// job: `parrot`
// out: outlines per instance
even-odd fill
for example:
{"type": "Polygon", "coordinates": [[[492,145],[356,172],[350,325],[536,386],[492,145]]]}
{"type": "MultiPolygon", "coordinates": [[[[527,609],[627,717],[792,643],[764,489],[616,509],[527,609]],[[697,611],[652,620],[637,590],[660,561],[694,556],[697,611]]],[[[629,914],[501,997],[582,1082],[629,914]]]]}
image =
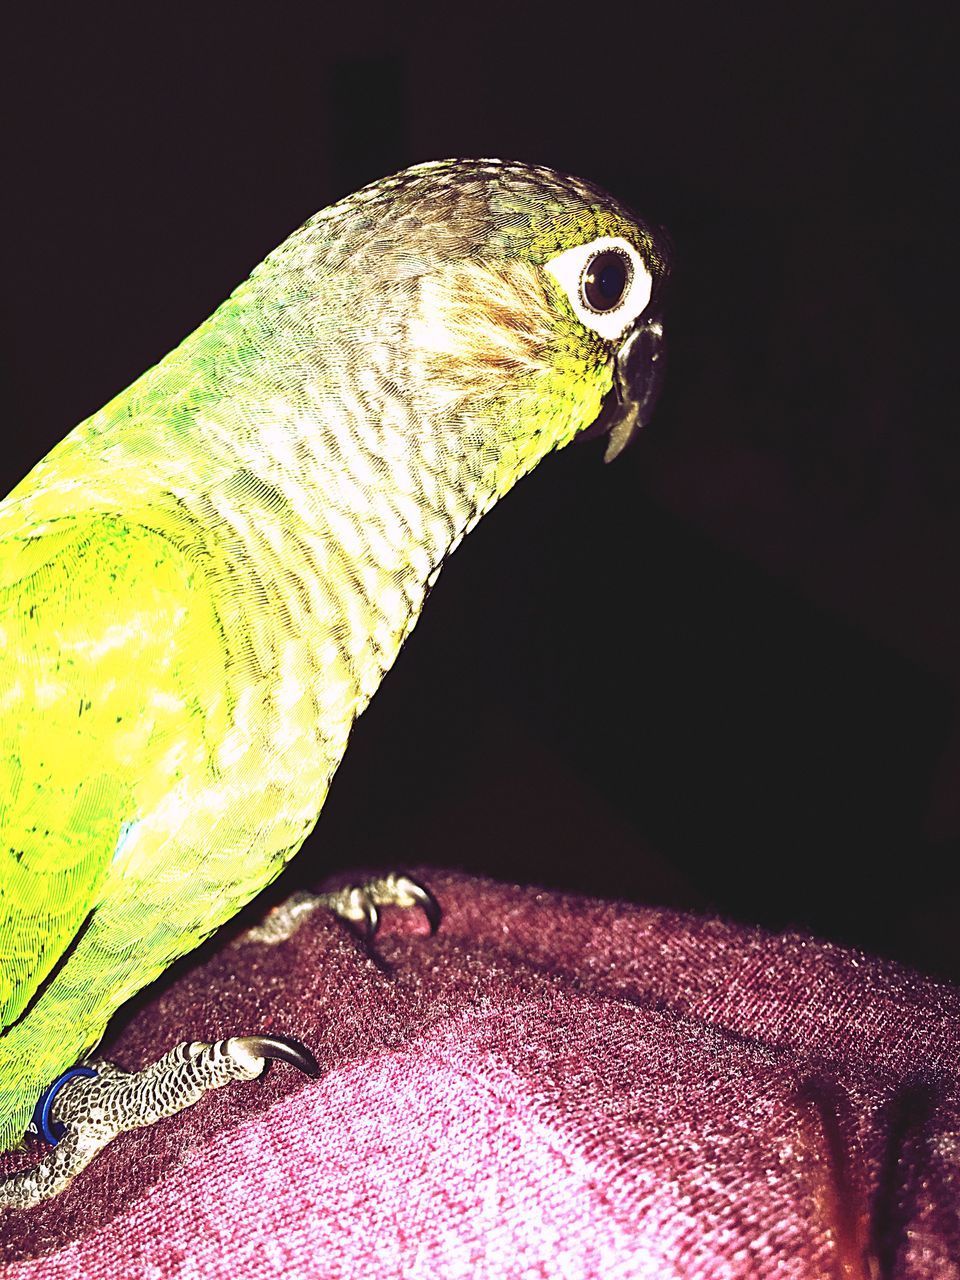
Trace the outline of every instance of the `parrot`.
{"type": "MultiPolygon", "coordinates": [[[[34,1129],[57,1146],[33,1168],[0,1181],[0,1207],[22,1208],[58,1192],[114,1133],[177,1111],[230,1079],[253,1079],[273,1056],[314,1073],[310,1051],[285,1037],[254,1036],[180,1045],[136,1076],[91,1059],[115,1010],[234,915],[277,876],[314,827],[354,724],[398,656],[445,561],[482,516],[546,455],[580,437],[607,434],[606,457],[616,456],[651,416],[663,372],[662,298],[672,256],[667,234],[591,183],[522,161],[450,159],[423,163],[374,183],[316,213],[264,259],[217,310],[159,363],[65,436],[0,503],[0,1152],[21,1142],[39,1098],[47,1100],[34,1129]]],[[[436,926],[433,896],[409,877],[393,874],[332,904],[375,925],[378,905],[421,905],[436,926]]]]}

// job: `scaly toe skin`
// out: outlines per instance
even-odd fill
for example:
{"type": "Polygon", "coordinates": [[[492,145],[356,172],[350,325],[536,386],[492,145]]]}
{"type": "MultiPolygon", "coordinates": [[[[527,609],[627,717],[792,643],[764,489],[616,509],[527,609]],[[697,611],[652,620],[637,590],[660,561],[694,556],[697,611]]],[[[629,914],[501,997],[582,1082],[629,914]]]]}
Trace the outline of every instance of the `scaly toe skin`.
{"type": "Polygon", "coordinates": [[[328,908],[347,922],[361,925],[368,943],[374,937],[379,926],[379,907],[394,906],[404,909],[419,907],[423,912],[429,925],[431,935],[435,934],[441,919],[441,909],[436,899],[427,887],[408,875],[401,873],[391,873],[383,877],[373,879],[361,885],[350,885],[329,893],[318,895],[317,903],[328,908]]]}
{"type": "Polygon", "coordinates": [[[150,1125],[193,1104],[209,1090],[235,1081],[259,1078],[270,1060],[284,1060],[313,1078],[321,1072],[309,1049],[290,1037],[255,1035],[209,1043],[184,1042],[138,1073],[127,1072],[110,1063],[98,1063],[95,1070],[67,1073],[49,1089],[42,1107],[46,1136],[63,1135],[57,1146],[33,1168],[0,1183],[0,1208],[27,1208],[57,1194],[119,1133],[150,1125]]]}

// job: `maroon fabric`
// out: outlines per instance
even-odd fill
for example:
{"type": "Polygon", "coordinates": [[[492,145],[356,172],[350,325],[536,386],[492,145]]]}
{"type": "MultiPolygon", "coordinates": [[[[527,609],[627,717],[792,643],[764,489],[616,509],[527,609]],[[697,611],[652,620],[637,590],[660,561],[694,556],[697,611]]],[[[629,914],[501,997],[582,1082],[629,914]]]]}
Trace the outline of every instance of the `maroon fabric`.
{"type": "MultiPolygon", "coordinates": [[[[176,1040],[260,1030],[295,1034],[313,1047],[326,1074],[313,1082],[280,1065],[262,1082],[222,1089],[175,1118],[118,1139],[55,1203],[0,1217],[0,1239],[9,1277],[235,1277],[240,1267],[262,1276],[847,1277],[960,1277],[960,993],[904,969],[797,935],[772,936],[712,919],[525,890],[428,870],[445,915],[438,937],[428,938],[417,914],[388,913],[378,942],[379,968],[345,927],[318,911],[280,943],[232,938],[154,997],[121,1032],[110,1054],[127,1067],[152,1059],[176,1040]]],[[[5,1171],[25,1162],[23,1154],[4,1158],[5,1171]]]]}

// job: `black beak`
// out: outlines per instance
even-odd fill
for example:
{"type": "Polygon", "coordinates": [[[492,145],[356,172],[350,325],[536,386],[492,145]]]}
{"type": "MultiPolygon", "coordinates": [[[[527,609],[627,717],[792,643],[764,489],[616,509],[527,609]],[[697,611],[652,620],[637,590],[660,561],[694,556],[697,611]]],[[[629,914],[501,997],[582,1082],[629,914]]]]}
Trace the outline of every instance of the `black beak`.
{"type": "Polygon", "coordinates": [[[665,366],[665,351],[662,322],[658,314],[639,319],[625,335],[616,352],[613,385],[596,420],[581,438],[605,434],[609,437],[604,459],[608,463],[619,455],[639,430],[647,425],[651,418],[662,383],[665,366]]]}
{"type": "Polygon", "coordinates": [[[629,330],[617,351],[613,387],[618,409],[611,424],[604,459],[607,463],[620,454],[638,431],[649,423],[662,385],[665,363],[665,351],[662,322],[659,317],[646,317],[629,330]]]}

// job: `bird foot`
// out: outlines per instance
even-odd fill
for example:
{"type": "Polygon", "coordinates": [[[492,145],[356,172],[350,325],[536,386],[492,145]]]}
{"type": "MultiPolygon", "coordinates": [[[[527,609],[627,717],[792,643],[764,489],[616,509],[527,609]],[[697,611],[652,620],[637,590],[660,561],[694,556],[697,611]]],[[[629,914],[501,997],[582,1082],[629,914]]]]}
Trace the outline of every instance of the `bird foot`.
{"type": "Polygon", "coordinates": [[[129,1073],[109,1062],[96,1062],[71,1070],[47,1089],[37,1106],[32,1129],[55,1146],[36,1166],[0,1182],[0,1208],[28,1208],[58,1194],[114,1137],[125,1131],[148,1126],[193,1104],[208,1090],[236,1081],[259,1078],[271,1058],[285,1061],[316,1078],[321,1072],[311,1053],[297,1041],[286,1037],[246,1036],[211,1043],[181,1043],[141,1072],[129,1073]]]}
{"type": "Polygon", "coordinates": [[[260,922],[242,934],[235,945],[259,944],[274,945],[285,941],[295,933],[306,918],[319,908],[327,909],[348,923],[361,925],[368,945],[379,927],[379,908],[390,905],[404,908],[421,907],[434,934],[442,917],[439,904],[427,888],[406,874],[394,873],[359,885],[349,885],[337,890],[319,894],[298,890],[271,909],[260,922]]]}
{"type": "Polygon", "coordinates": [[[379,909],[386,906],[395,906],[404,909],[419,907],[427,919],[431,934],[436,933],[441,917],[441,910],[434,896],[424,885],[404,873],[391,873],[383,877],[373,879],[361,885],[348,885],[338,890],[316,896],[316,905],[325,907],[347,922],[361,925],[368,942],[375,936],[380,922],[379,909]]]}

